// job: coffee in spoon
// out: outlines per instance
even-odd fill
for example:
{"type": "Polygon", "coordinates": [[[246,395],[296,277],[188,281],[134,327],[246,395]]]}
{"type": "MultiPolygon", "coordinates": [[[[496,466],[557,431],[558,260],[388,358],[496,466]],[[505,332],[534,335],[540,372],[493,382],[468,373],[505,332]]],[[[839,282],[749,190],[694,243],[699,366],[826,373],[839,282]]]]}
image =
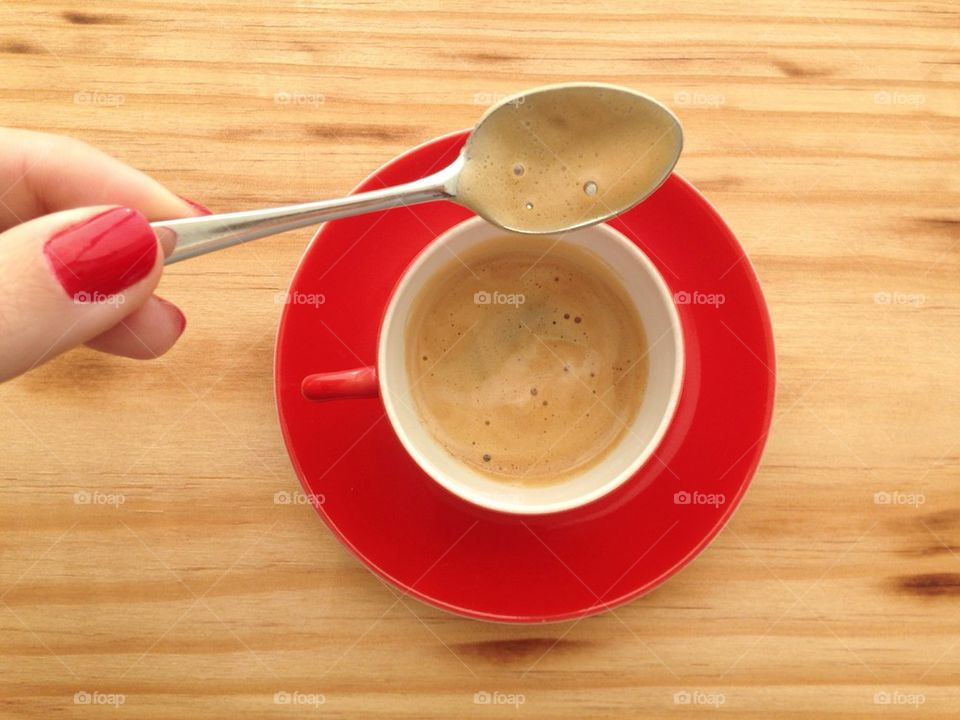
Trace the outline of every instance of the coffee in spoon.
{"type": "Polygon", "coordinates": [[[615,86],[595,84],[569,84],[544,87],[507,99],[486,113],[467,141],[456,189],[456,200],[494,224],[520,233],[553,233],[593,224],[625,211],[645,199],[666,179],[677,161],[682,147],[682,130],[676,117],[664,106],[643,94],[615,86]]]}

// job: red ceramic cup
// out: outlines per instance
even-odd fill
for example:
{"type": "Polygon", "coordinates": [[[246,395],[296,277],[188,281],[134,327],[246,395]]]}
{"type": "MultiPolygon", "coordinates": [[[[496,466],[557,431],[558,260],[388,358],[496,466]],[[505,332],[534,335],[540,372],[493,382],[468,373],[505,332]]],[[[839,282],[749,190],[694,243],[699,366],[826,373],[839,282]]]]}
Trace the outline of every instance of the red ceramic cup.
{"type": "Polygon", "coordinates": [[[390,424],[406,450],[429,477],[464,500],[492,510],[522,515],[558,512],[585,505],[609,493],[626,481],[652,456],[670,424],[678,404],[684,369],[684,346],[679,317],[668,286],[651,261],[631,241],[607,225],[598,225],[561,235],[559,241],[584,248],[602,260],[621,283],[642,319],[648,343],[648,382],[639,411],[616,446],[604,458],[581,473],[558,483],[528,487],[492,479],[455,458],[434,439],[421,422],[410,388],[405,349],[406,327],[413,304],[424,285],[463,253],[486,242],[503,237],[506,232],[479,218],[472,218],[448,230],[427,246],[405,271],[392,296],[381,321],[376,366],[306,376],[302,383],[303,396],[313,401],[382,399],[390,424]]]}

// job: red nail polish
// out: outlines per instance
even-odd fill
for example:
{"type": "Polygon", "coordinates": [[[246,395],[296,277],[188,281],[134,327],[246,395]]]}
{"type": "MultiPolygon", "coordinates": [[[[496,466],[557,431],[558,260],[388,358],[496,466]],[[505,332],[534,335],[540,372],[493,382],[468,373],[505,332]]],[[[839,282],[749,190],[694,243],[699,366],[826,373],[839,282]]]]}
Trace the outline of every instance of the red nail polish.
{"type": "Polygon", "coordinates": [[[182,335],[185,329],[187,322],[186,317],[182,311],[174,306],[178,317],[179,327],[179,333],[182,335]]]}
{"type": "Polygon", "coordinates": [[[189,205],[201,215],[208,215],[213,214],[212,211],[207,208],[203,205],[195,201],[181,195],[178,195],[179,198],[189,205]]]}
{"type": "Polygon", "coordinates": [[[70,297],[77,298],[115,295],[145,277],[156,263],[158,245],[156,237],[143,215],[129,208],[113,208],[58,232],[45,243],[44,252],[57,279],[70,297]]]}

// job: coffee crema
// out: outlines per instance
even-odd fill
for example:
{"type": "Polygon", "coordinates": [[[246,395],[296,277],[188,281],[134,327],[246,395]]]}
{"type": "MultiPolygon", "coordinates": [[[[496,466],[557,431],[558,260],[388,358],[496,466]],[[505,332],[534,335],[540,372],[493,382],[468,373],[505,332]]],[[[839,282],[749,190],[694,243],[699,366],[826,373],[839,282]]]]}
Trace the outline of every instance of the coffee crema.
{"type": "Polygon", "coordinates": [[[640,316],[613,270],[590,251],[550,237],[509,236],[481,243],[445,266],[427,283],[414,302],[406,329],[406,364],[413,401],[426,428],[449,453],[472,468],[496,479],[521,484],[544,484],[563,480],[596,464],[619,442],[639,411],[647,378],[646,339],[640,316]]]}
{"type": "Polygon", "coordinates": [[[484,119],[469,138],[464,151],[468,161],[458,178],[457,197],[484,217],[504,227],[530,232],[552,232],[625,210],[641,200],[636,189],[657,186],[665,167],[672,167],[681,144],[679,125],[667,109],[643,96],[620,88],[570,87],[547,92],[534,92],[518,98],[512,107],[499,108],[490,118],[484,119]]]}

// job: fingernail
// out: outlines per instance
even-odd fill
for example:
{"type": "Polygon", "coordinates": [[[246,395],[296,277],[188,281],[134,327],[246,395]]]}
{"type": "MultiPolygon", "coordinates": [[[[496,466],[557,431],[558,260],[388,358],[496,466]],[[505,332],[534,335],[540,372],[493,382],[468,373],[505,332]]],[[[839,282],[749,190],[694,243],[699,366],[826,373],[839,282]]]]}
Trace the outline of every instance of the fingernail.
{"type": "Polygon", "coordinates": [[[209,215],[213,212],[203,205],[195,201],[181,195],[178,195],[178,197],[190,206],[201,215],[209,215]]]}
{"type": "Polygon", "coordinates": [[[172,309],[175,314],[179,325],[178,336],[182,335],[187,323],[186,317],[179,307],[164,298],[158,296],[157,299],[164,305],[172,309]]]}
{"type": "Polygon", "coordinates": [[[131,208],[113,208],[62,230],[51,237],[44,245],[44,253],[57,279],[71,298],[115,295],[145,277],[154,266],[157,256],[157,239],[144,216],[131,208]]]}

